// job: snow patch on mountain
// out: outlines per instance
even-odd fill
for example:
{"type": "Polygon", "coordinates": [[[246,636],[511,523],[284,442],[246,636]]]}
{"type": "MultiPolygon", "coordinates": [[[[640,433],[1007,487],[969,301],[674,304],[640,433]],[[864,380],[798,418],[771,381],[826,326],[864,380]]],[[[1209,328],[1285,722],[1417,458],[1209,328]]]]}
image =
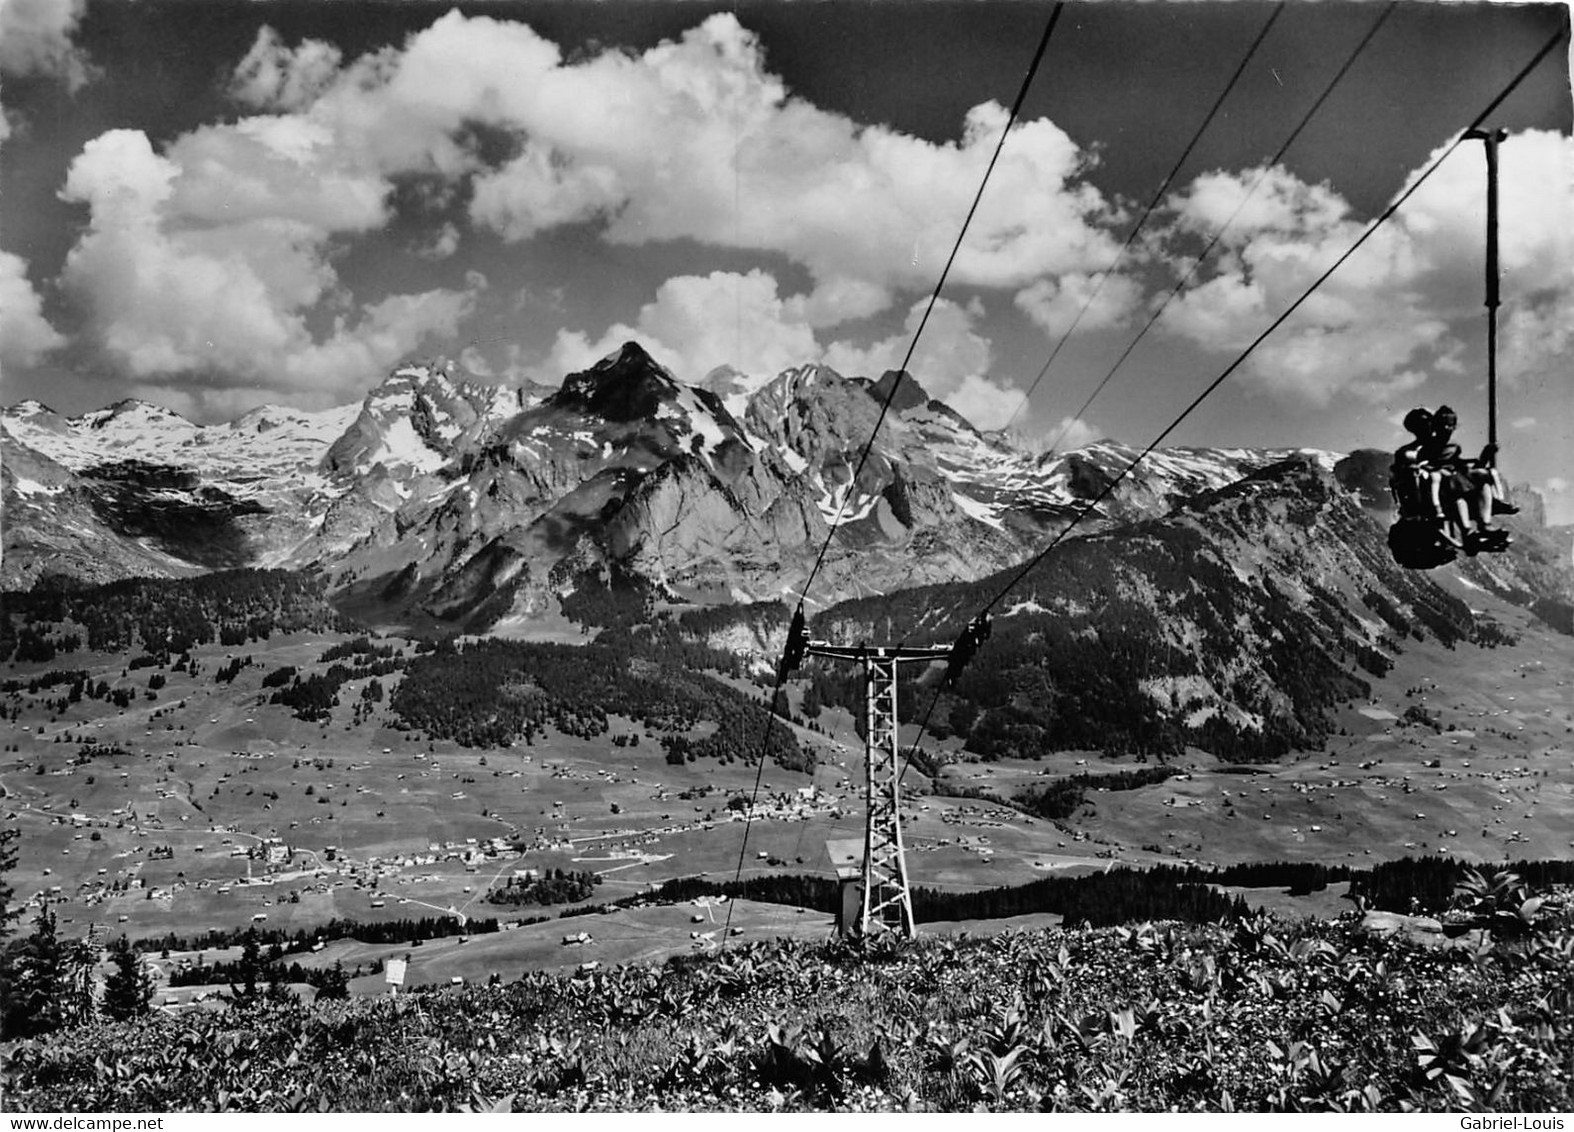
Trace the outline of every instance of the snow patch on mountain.
{"type": "Polygon", "coordinates": [[[1003,528],[1003,523],[999,516],[997,509],[984,502],[977,500],[958,492],[952,491],[951,496],[958,509],[970,517],[998,529],[1003,528]]]}
{"type": "Polygon", "coordinates": [[[66,490],[65,485],[46,485],[19,475],[14,479],[14,488],[20,495],[56,495],[66,490]]]}

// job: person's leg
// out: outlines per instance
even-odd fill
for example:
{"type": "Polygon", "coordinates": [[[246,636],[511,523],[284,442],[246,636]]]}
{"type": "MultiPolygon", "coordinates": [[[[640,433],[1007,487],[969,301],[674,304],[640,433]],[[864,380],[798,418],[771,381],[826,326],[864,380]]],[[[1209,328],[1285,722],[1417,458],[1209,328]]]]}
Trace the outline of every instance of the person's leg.
{"type": "Polygon", "coordinates": [[[1459,532],[1462,536],[1468,536],[1474,532],[1475,528],[1472,518],[1470,504],[1467,498],[1455,495],[1451,500],[1454,513],[1454,520],[1457,524],[1459,532]]]}
{"type": "Polygon", "coordinates": [[[1495,467],[1487,468],[1490,478],[1490,484],[1493,494],[1493,498],[1489,513],[1495,515],[1510,515],[1519,513],[1520,508],[1509,501],[1506,488],[1498,471],[1495,467]]]}
{"type": "Polygon", "coordinates": [[[1510,538],[1507,531],[1492,524],[1493,494],[1489,475],[1471,476],[1470,490],[1464,497],[1466,508],[1475,522],[1475,529],[1466,536],[1467,549],[1473,553],[1477,550],[1497,551],[1506,548],[1510,538]]]}
{"type": "Polygon", "coordinates": [[[1470,496],[1471,508],[1479,531],[1490,534],[1494,529],[1492,522],[1493,510],[1493,493],[1489,480],[1483,480],[1475,484],[1470,496]]]}

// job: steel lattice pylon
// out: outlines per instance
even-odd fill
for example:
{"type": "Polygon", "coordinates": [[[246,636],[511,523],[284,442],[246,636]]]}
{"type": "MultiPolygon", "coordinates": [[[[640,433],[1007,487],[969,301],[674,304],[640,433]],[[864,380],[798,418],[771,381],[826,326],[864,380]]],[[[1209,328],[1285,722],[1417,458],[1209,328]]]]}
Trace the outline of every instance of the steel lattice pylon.
{"type": "Polygon", "coordinates": [[[915,932],[901,829],[899,787],[899,745],[897,705],[897,660],[873,655],[866,659],[866,815],[861,932],[865,937],[877,931],[892,930],[910,938],[915,932]]]}
{"type": "Polygon", "coordinates": [[[897,666],[904,661],[934,662],[950,655],[951,647],[843,647],[812,640],[807,646],[806,654],[862,662],[865,674],[866,696],[865,800],[866,812],[859,933],[866,936],[892,931],[911,938],[915,930],[901,828],[899,783],[901,775],[897,682],[897,666]]]}

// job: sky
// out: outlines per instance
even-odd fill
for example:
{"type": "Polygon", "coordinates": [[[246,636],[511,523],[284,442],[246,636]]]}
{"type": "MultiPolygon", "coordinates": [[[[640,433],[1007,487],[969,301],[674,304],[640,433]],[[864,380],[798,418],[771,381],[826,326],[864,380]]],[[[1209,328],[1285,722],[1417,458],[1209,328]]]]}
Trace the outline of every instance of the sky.
{"type": "MultiPolygon", "coordinates": [[[[730,365],[754,385],[809,361],[870,377],[901,364],[981,183],[986,190],[908,367],[924,386],[985,428],[1009,427],[1027,446],[1068,448],[1103,436],[1144,446],[1307,290],[1553,39],[1563,36],[1483,123],[1500,129],[1499,421],[1504,473],[1543,492],[1554,521],[1574,523],[1574,173],[1566,7],[1560,4],[1316,2],[1068,2],[987,184],[984,176],[1053,8],[1024,0],[705,3],[378,0],[0,0],[0,401],[35,398],[71,415],[136,396],[210,423],[268,402],[315,410],[357,399],[402,361],[447,357],[475,381],[555,383],[633,338],[686,381],[730,365]]],[[[1451,403],[1468,447],[1486,440],[1485,146],[1468,140],[1165,441],[1170,444],[1396,448],[1408,407],[1451,403]]]]}

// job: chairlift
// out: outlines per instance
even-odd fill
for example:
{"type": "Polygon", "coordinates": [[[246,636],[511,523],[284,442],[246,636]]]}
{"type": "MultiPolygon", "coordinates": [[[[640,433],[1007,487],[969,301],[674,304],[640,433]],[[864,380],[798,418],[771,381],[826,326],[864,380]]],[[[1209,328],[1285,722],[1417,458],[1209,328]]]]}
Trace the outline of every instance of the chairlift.
{"type": "MultiPolygon", "coordinates": [[[[1463,531],[1452,515],[1436,515],[1424,487],[1425,473],[1420,466],[1397,458],[1391,470],[1390,489],[1397,515],[1386,537],[1394,562],[1407,569],[1427,570],[1453,563],[1462,549],[1468,555],[1503,552],[1509,546],[1508,532],[1496,531],[1485,537],[1463,531]]],[[[1485,144],[1488,178],[1485,271],[1485,304],[1488,310],[1488,372],[1487,395],[1489,443],[1475,467],[1492,471],[1497,457],[1496,337],[1497,309],[1499,305],[1497,216],[1498,212],[1497,145],[1507,137],[1507,130],[1470,131],[1463,136],[1468,139],[1481,139],[1485,144]]],[[[1406,427],[1416,431],[1415,425],[1431,415],[1419,409],[1406,416],[1406,427]]],[[[1516,508],[1500,505],[1494,498],[1489,505],[1495,513],[1513,513],[1516,508]]]]}

